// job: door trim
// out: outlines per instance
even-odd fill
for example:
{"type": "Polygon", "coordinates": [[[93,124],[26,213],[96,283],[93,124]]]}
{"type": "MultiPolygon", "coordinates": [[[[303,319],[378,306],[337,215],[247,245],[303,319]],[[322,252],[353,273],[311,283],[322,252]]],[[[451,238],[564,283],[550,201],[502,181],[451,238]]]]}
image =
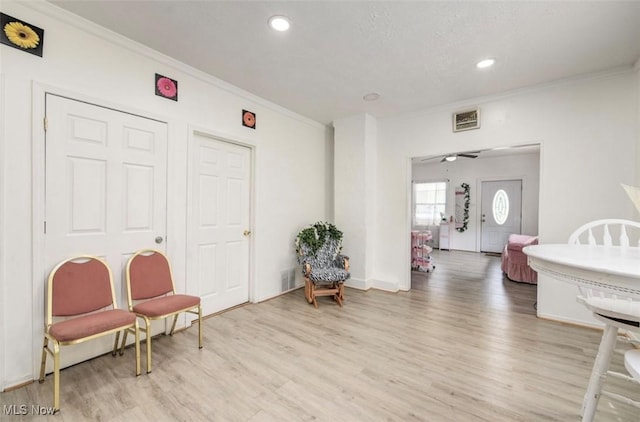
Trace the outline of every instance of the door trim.
{"type": "MultiPolygon", "coordinates": [[[[5,109],[6,99],[5,78],[4,74],[0,73],[0,129],[0,166],[3,166],[0,170],[0,231],[4,233],[5,223],[5,217],[4,213],[5,207],[5,198],[4,179],[5,181],[4,161],[6,157],[4,149],[5,141],[5,109]]],[[[6,296],[5,251],[5,243],[4,238],[0,241],[0,296],[4,302],[6,296]]],[[[4,347],[0,347],[0,391],[4,391],[7,383],[5,376],[5,356],[4,347]]],[[[7,344],[5,330],[5,318],[0,319],[0,344],[7,344]]]]}
{"type": "MultiPolygon", "coordinates": [[[[45,179],[46,175],[45,166],[46,157],[44,120],[46,115],[46,95],[49,94],[93,105],[158,121],[167,124],[167,144],[171,145],[172,124],[170,120],[149,112],[118,104],[99,98],[92,97],[35,81],[32,85],[32,146],[32,159],[31,163],[32,185],[32,231],[31,235],[32,245],[31,255],[32,259],[31,275],[32,285],[32,325],[31,329],[32,371],[32,379],[38,378],[41,356],[41,343],[43,339],[45,320],[45,284],[48,274],[44,264],[45,246],[44,222],[46,214],[45,205],[45,179]]],[[[169,225],[171,210],[167,206],[167,233],[170,233],[169,225]]],[[[170,165],[167,159],[167,178],[170,173],[170,165]]],[[[167,252],[170,245],[167,240],[167,252]]]]}
{"type": "MultiPolygon", "coordinates": [[[[187,210],[185,255],[193,239],[193,234],[191,228],[192,223],[190,218],[191,212],[193,180],[191,165],[191,157],[194,149],[195,137],[200,136],[211,138],[216,141],[248,148],[250,153],[249,176],[250,189],[249,190],[249,222],[251,233],[249,238],[248,277],[248,301],[251,303],[257,303],[257,289],[255,281],[255,240],[259,232],[256,228],[255,221],[255,210],[256,206],[255,195],[255,165],[257,158],[258,148],[254,143],[233,136],[196,125],[188,125],[188,132],[187,163],[186,169],[187,173],[187,210]]],[[[185,261],[185,271],[186,273],[192,264],[192,259],[188,258],[185,261]]],[[[189,285],[188,280],[186,286],[188,292],[193,293],[191,289],[194,285],[189,285]]]]}

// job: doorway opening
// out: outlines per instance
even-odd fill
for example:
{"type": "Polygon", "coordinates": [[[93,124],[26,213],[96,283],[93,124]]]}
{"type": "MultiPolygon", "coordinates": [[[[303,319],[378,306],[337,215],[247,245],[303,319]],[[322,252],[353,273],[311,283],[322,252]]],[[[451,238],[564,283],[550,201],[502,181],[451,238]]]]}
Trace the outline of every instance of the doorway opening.
{"type": "MultiPolygon", "coordinates": [[[[540,174],[540,143],[512,147],[412,158],[411,163],[411,183],[427,181],[446,181],[446,201],[442,218],[433,225],[416,225],[416,197],[412,185],[411,194],[411,231],[429,231],[432,239],[429,245],[434,251],[432,259],[436,271],[445,270],[447,259],[440,263],[437,259],[450,251],[463,251],[475,253],[489,253],[499,257],[510,233],[538,235],[538,221],[540,174]],[[467,187],[468,201],[455,201],[466,191],[460,187],[467,187]]],[[[413,263],[406,263],[412,266],[412,276],[418,273],[413,263]]],[[[412,244],[412,262],[414,256],[412,244]]]]}

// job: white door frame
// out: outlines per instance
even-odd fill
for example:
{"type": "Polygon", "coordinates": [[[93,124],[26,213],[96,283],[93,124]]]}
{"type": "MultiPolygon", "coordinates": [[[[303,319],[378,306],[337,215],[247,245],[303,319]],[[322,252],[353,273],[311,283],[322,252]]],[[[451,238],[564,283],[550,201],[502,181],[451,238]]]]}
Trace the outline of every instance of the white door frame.
{"type": "Polygon", "coordinates": [[[412,183],[413,163],[411,156],[405,159],[406,172],[405,175],[405,202],[406,206],[405,219],[405,229],[402,236],[405,247],[402,251],[403,260],[406,264],[403,268],[398,287],[401,291],[409,291],[411,288],[411,270],[410,266],[411,258],[411,236],[413,217],[413,187],[412,183]]]}
{"type": "MultiPolygon", "coordinates": [[[[5,204],[5,199],[4,180],[5,178],[3,162],[6,158],[4,150],[5,141],[4,128],[6,128],[4,115],[5,93],[5,79],[4,74],[0,73],[0,129],[0,157],[0,231],[3,231],[5,226],[5,218],[4,214],[5,204]]],[[[5,259],[4,241],[0,241],[0,296],[1,300],[6,301],[5,287],[6,277],[4,269],[6,268],[5,259]]],[[[0,391],[4,391],[6,384],[5,372],[4,368],[5,364],[5,358],[4,347],[0,347],[0,391]]],[[[0,318],[0,344],[7,344],[5,332],[5,318],[0,318]]]]}
{"type": "MultiPolygon", "coordinates": [[[[188,125],[187,167],[187,225],[187,232],[185,249],[187,250],[193,239],[191,228],[190,213],[190,208],[192,201],[193,178],[190,166],[191,164],[190,158],[193,152],[196,135],[211,138],[220,142],[236,145],[250,149],[250,169],[249,181],[250,185],[249,200],[249,229],[251,233],[248,240],[249,244],[248,275],[249,279],[248,294],[248,300],[251,304],[256,302],[256,286],[254,274],[255,266],[255,239],[258,234],[256,229],[255,220],[255,167],[257,152],[257,146],[253,143],[229,135],[196,125],[188,125]]],[[[186,271],[192,264],[192,259],[187,256],[185,263],[186,271]]],[[[192,287],[187,280],[186,284],[186,288],[189,293],[193,293],[192,287]]]]}
{"type": "MultiPolygon", "coordinates": [[[[44,122],[46,110],[45,94],[51,94],[143,117],[167,123],[167,140],[169,145],[172,131],[170,120],[146,111],[119,104],[115,104],[105,100],[70,91],[50,85],[34,82],[32,92],[32,179],[32,271],[31,275],[32,283],[32,347],[33,379],[37,378],[39,374],[45,321],[45,287],[48,274],[44,264],[45,246],[44,222],[46,217],[45,202],[45,178],[46,174],[44,164],[46,159],[44,122]]],[[[171,211],[171,207],[167,203],[167,252],[169,250],[171,211]]],[[[169,180],[170,174],[170,166],[167,160],[167,174],[169,180]]]]}

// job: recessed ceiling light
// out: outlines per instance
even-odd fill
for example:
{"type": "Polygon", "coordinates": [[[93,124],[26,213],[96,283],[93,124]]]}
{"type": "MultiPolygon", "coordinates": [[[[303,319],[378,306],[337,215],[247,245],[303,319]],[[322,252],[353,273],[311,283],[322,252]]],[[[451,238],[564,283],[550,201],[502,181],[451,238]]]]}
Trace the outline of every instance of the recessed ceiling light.
{"type": "Polygon", "coordinates": [[[447,155],[445,158],[446,161],[451,162],[456,160],[457,158],[457,156],[455,155],[447,155]]]}
{"type": "Polygon", "coordinates": [[[476,65],[477,68],[482,69],[490,67],[495,63],[495,60],[490,58],[486,59],[479,61],[476,65]]]}
{"type": "Polygon", "coordinates": [[[268,22],[270,27],[275,30],[278,31],[282,32],[286,31],[290,28],[290,24],[289,20],[285,16],[277,15],[271,17],[268,22]]]}
{"type": "Polygon", "coordinates": [[[366,101],[374,101],[379,99],[380,97],[380,95],[378,93],[372,92],[373,93],[369,93],[363,96],[363,100],[366,101]]]}

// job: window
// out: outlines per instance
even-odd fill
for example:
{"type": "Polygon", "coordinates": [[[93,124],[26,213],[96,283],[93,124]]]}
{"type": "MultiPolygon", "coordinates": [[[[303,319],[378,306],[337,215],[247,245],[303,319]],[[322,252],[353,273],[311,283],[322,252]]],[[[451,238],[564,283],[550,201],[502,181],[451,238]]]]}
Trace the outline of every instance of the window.
{"type": "Polygon", "coordinates": [[[509,213],[509,199],[507,193],[503,189],[499,189],[494,195],[492,207],[493,217],[495,221],[498,225],[503,225],[506,221],[508,217],[509,213]]]}
{"type": "Polygon", "coordinates": [[[446,194],[447,182],[414,182],[413,187],[413,225],[418,226],[439,225],[441,218],[441,213],[444,214],[446,206],[446,194]]]}

